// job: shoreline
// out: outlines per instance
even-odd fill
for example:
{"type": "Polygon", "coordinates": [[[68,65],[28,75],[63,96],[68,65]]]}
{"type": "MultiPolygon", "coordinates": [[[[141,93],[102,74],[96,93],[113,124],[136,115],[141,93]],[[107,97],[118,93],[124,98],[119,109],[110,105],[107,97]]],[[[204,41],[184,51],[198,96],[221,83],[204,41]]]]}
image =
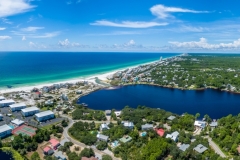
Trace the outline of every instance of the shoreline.
{"type": "MultiPolygon", "coordinates": [[[[24,86],[13,88],[9,88],[3,89],[5,88],[0,88],[0,94],[6,93],[17,92],[23,91],[25,92],[29,92],[34,88],[41,88],[45,86],[50,86],[54,84],[67,83],[76,83],[82,81],[86,81],[91,82],[95,84],[97,84],[99,83],[96,83],[95,78],[99,78],[98,79],[103,81],[107,80],[107,77],[117,72],[124,71],[122,70],[130,69],[143,65],[147,65],[158,62],[160,60],[156,60],[154,61],[148,62],[135,65],[121,68],[107,72],[103,73],[98,73],[84,77],[84,76],[73,78],[67,80],[52,82],[47,82],[40,84],[40,83],[38,84],[26,86],[24,86]]],[[[173,56],[164,58],[162,59],[165,60],[176,56],[173,56]]],[[[175,55],[178,56],[180,55],[175,55]]]]}

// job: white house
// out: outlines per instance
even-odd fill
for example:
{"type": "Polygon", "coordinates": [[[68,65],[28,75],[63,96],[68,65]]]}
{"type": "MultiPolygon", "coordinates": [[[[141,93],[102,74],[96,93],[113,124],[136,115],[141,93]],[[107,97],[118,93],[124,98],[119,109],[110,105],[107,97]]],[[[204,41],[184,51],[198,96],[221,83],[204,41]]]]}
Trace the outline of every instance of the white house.
{"type": "Polygon", "coordinates": [[[202,128],[205,128],[206,124],[206,122],[202,121],[195,121],[194,124],[194,126],[204,129],[202,128]]]}
{"type": "Polygon", "coordinates": [[[16,111],[20,111],[22,109],[26,108],[26,104],[24,103],[16,103],[8,106],[10,107],[10,108],[12,112],[16,111]]]}
{"type": "Polygon", "coordinates": [[[11,99],[7,100],[4,100],[0,101],[0,107],[7,107],[12,104],[15,104],[15,101],[11,99]]]}
{"type": "Polygon", "coordinates": [[[121,111],[117,111],[113,112],[115,113],[118,118],[121,114],[121,111]]]}
{"type": "Polygon", "coordinates": [[[123,126],[128,128],[133,129],[134,127],[134,126],[133,122],[126,121],[122,121],[123,126]]]}
{"type": "Polygon", "coordinates": [[[15,119],[10,122],[16,125],[19,126],[20,126],[25,123],[24,122],[24,121],[17,119],[15,119]]]}
{"type": "Polygon", "coordinates": [[[101,124],[100,129],[101,131],[106,130],[110,129],[109,128],[107,124],[106,123],[102,123],[104,124],[101,124]]]}
{"type": "Polygon", "coordinates": [[[176,131],[170,134],[168,134],[167,133],[166,138],[169,138],[176,142],[178,140],[179,132],[176,131]]]}
{"type": "Polygon", "coordinates": [[[97,134],[97,139],[101,141],[106,141],[107,142],[109,137],[101,134],[97,134]]]}
{"type": "Polygon", "coordinates": [[[37,113],[39,113],[40,109],[39,111],[39,108],[35,107],[27,107],[29,108],[21,109],[21,111],[22,115],[26,117],[29,116],[31,116],[37,113]]]}
{"type": "Polygon", "coordinates": [[[11,134],[12,130],[12,128],[5,124],[5,125],[0,126],[0,137],[3,138],[11,134]]]}
{"type": "Polygon", "coordinates": [[[53,119],[55,116],[53,112],[49,110],[47,111],[46,111],[35,114],[36,118],[37,121],[42,122],[40,121],[45,121],[51,119],[53,119]]]}

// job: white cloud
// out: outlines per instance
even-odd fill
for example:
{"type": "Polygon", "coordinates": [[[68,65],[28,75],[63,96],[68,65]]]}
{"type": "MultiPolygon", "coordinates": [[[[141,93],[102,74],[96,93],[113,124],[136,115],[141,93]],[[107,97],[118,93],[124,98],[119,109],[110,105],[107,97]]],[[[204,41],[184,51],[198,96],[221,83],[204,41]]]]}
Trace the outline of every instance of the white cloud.
{"type": "Polygon", "coordinates": [[[58,36],[60,33],[59,31],[55,31],[57,32],[45,33],[42,35],[32,35],[31,37],[31,35],[28,37],[33,38],[50,38],[58,36]]]}
{"type": "Polygon", "coordinates": [[[8,20],[10,19],[5,18],[1,18],[2,22],[7,24],[11,24],[14,23],[8,20]]]}
{"type": "Polygon", "coordinates": [[[17,14],[26,12],[34,8],[35,6],[30,5],[29,2],[30,1],[24,0],[0,0],[0,17],[6,17],[11,16],[17,14]]]}
{"type": "Polygon", "coordinates": [[[20,29],[22,30],[20,31],[29,32],[34,32],[41,29],[44,29],[44,27],[34,27],[30,26],[30,27],[20,29]]]}
{"type": "Polygon", "coordinates": [[[1,28],[0,26],[0,31],[7,29],[5,28],[1,28]]]}
{"type": "Polygon", "coordinates": [[[161,19],[164,19],[168,17],[173,17],[170,13],[182,12],[183,13],[210,13],[207,11],[199,11],[187,9],[174,7],[169,7],[159,4],[160,5],[156,5],[150,8],[150,10],[152,13],[154,15],[161,19]]]}
{"type": "Polygon", "coordinates": [[[131,40],[125,44],[128,46],[131,46],[136,44],[134,40],[131,40]]]}
{"type": "Polygon", "coordinates": [[[12,39],[11,38],[13,37],[7,36],[0,36],[0,40],[12,39]]]}
{"type": "Polygon", "coordinates": [[[36,44],[30,41],[29,44],[30,47],[36,47],[36,44]]]}
{"type": "Polygon", "coordinates": [[[200,40],[198,41],[181,42],[176,42],[178,41],[172,42],[168,42],[171,44],[175,47],[179,48],[194,49],[211,49],[209,50],[218,49],[239,49],[240,47],[240,39],[234,41],[230,43],[226,43],[212,44],[208,43],[206,38],[200,38],[200,40]]]}
{"type": "Polygon", "coordinates": [[[97,21],[93,23],[90,23],[90,25],[103,26],[117,27],[132,28],[148,28],[158,26],[164,26],[168,25],[168,23],[164,23],[152,22],[136,21],[135,22],[131,21],[123,21],[119,23],[117,23],[105,20],[99,20],[101,21],[97,21]]]}
{"type": "Polygon", "coordinates": [[[82,45],[78,43],[75,42],[71,43],[68,39],[64,39],[66,40],[60,41],[59,40],[58,45],[62,47],[86,47],[86,45],[82,45]]]}
{"type": "Polygon", "coordinates": [[[26,39],[26,37],[24,35],[22,38],[22,41],[25,41],[26,39]]]}
{"type": "Polygon", "coordinates": [[[65,41],[59,41],[58,45],[59,44],[61,46],[69,46],[70,44],[69,40],[67,39],[63,40],[65,41]]]}

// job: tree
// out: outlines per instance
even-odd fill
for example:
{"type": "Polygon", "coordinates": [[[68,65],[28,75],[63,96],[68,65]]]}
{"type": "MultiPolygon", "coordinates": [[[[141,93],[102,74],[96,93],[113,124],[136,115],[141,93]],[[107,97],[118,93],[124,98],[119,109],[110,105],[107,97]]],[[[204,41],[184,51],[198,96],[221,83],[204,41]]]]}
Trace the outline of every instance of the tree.
{"type": "Polygon", "coordinates": [[[103,155],[102,158],[102,160],[112,160],[112,157],[108,155],[103,155]]]}
{"type": "Polygon", "coordinates": [[[93,156],[95,156],[95,154],[93,150],[91,149],[93,148],[88,149],[90,148],[84,148],[81,152],[79,156],[80,156],[80,158],[84,157],[88,157],[89,158],[93,156]]]}
{"type": "Polygon", "coordinates": [[[99,141],[101,142],[98,142],[97,147],[98,150],[105,150],[107,147],[107,142],[103,141],[99,141]]]}
{"type": "Polygon", "coordinates": [[[200,117],[200,113],[196,113],[195,118],[196,119],[198,119],[200,117]]]}
{"type": "Polygon", "coordinates": [[[34,152],[31,157],[31,160],[41,160],[39,155],[38,152],[34,152]]]}

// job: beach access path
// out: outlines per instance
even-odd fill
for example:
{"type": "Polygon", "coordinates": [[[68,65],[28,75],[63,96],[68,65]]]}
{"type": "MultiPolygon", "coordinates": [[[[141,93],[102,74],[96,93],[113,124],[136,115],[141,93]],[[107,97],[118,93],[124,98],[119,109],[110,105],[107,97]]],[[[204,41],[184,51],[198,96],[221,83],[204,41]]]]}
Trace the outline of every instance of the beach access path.
{"type": "MultiPolygon", "coordinates": [[[[92,122],[92,121],[78,120],[74,121],[69,117],[64,115],[60,115],[63,116],[61,117],[68,118],[69,122],[68,126],[64,128],[63,136],[69,140],[73,143],[83,148],[92,148],[94,152],[99,154],[102,155],[106,155],[106,154],[112,157],[113,160],[120,160],[120,158],[116,158],[113,154],[108,154],[102,151],[100,151],[95,148],[93,148],[84,144],[85,143],[82,143],[74,139],[70,136],[69,137],[68,130],[74,123],[79,121],[86,122],[92,122]]],[[[103,123],[108,121],[94,121],[96,123],[103,123]]],[[[112,121],[112,123],[117,123],[116,121],[112,121]]]]}

